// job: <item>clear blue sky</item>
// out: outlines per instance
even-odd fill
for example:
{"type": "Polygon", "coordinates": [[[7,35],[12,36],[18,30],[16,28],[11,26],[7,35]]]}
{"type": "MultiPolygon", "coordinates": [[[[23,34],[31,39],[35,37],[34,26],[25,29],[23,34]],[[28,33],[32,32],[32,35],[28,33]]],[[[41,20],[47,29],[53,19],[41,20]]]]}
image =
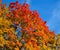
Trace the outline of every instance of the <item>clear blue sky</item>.
{"type": "MultiPolygon", "coordinates": [[[[37,10],[40,15],[40,19],[41,17],[43,21],[47,21],[47,24],[46,24],[49,28],[50,30],[55,32],[56,34],[59,33],[60,33],[60,0],[28,0],[26,1],[29,5],[30,3],[30,9],[33,10],[37,10]]],[[[8,7],[9,3],[14,1],[15,3],[16,0],[2,0],[2,2],[7,4],[8,7]]],[[[18,3],[23,3],[24,1],[25,0],[18,0],[20,2],[18,3]]]]}

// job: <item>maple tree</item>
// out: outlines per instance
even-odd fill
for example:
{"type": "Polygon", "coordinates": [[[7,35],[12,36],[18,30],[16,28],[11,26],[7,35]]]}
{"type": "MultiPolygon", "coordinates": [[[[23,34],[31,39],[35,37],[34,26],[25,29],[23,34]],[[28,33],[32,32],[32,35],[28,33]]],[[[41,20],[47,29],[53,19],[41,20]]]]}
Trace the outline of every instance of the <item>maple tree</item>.
{"type": "Polygon", "coordinates": [[[27,50],[47,50],[45,49],[49,50],[49,47],[47,45],[49,42],[50,44],[52,40],[53,43],[53,39],[55,38],[55,36],[54,32],[51,32],[48,28],[48,26],[46,26],[46,22],[43,21],[39,16],[38,12],[36,10],[32,11],[29,9],[29,4],[23,3],[24,4],[19,4],[17,0],[16,2],[11,2],[8,8],[6,8],[4,4],[4,7],[3,4],[1,4],[0,9],[0,47],[7,50],[24,50],[22,49],[27,50]]]}

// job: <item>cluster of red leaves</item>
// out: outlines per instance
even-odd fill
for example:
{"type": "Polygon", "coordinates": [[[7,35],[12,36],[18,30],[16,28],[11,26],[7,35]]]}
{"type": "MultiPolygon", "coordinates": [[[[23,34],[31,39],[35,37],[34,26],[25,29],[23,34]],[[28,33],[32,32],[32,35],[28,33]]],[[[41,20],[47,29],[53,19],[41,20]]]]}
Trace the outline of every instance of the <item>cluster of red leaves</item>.
{"type": "Polygon", "coordinates": [[[15,25],[16,24],[20,24],[20,27],[23,29],[20,31],[25,32],[27,33],[25,34],[29,34],[32,35],[32,34],[36,36],[42,36],[44,38],[42,39],[47,39],[48,41],[48,37],[51,37],[49,36],[54,37],[54,32],[50,32],[48,28],[45,24],[47,23],[41,20],[43,19],[39,18],[39,13],[38,15],[37,11],[32,11],[29,9],[29,5],[25,3],[23,4],[19,4],[17,1],[16,3],[12,2],[13,3],[10,3],[9,7],[9,11],[10,11],[7,15],[7,17],[13,21],[15,25]],[[19,19],[19,20],[18,21],[18,19],[19,19]]]}

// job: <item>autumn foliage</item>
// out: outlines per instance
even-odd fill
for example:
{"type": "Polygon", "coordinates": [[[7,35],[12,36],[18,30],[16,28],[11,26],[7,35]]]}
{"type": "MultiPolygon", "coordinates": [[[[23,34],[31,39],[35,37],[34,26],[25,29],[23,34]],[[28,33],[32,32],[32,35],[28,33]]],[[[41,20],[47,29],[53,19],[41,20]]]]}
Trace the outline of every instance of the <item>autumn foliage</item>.
{"type": "Polygon", "coordinates": [[[45,49],[49,50],[49,47],[46,45],[49,43],[51,43],[51,40],[52,42],[55,36],[54,32],[51,32],[48,28],[48,26],[46,26],[46,22],[43,21],[40,17],[37,11],[36,10],[32,11],[29,9],[29,4],[23,3],[24,4],[19,4],[17,0],[16,2],[11,2],[8,8],[6,8],[6,6],[2,4],[1,3],[0,10],[0,46],[1,50],[3,49],[8,50],[24,50],[22,49],[27,50],[47,50],[45,49]]]}

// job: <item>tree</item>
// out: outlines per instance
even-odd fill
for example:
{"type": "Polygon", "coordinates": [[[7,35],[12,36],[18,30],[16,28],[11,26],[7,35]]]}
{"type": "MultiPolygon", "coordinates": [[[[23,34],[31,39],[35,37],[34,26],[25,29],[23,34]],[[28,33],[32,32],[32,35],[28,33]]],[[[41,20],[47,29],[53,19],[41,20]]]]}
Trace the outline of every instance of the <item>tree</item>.
{"type": "MultiPolygon", "coordinates": [[[[42,21],[42,20],[39,16],[39,15],[36,10],[32,11],[29,9],[29,5],[25,3],[21,4],[18,3],[18,1],[14,2],[11,2],[8,8],[8,11],[7,9],[3,15],[2,13],[0,18],[2,19],[1,22],[2,20],[1,25],[2,23],[1,27],[4,26],[2,30],[2,27],[1,30],[0,35],[2,31],[3,33],[2,37],[4,38],[1,38],[5,40],[2,40],[6,42],[4,43],[3,44],[4,47],[2,48],[5,48],[7,50],[23,50],[21,49],[28,50],[47,50],[45,49],[49,50],[49,47],[46,45],[49,43],[51,43],[51,39],[53,43],[53,38],[54,40],[55,36],[54,32],[51,32],[48,28],[48,26],[46,26],[46,22],[42,21]]],[[[1,39],[0,43],[2,41],[1,39]]]]}

